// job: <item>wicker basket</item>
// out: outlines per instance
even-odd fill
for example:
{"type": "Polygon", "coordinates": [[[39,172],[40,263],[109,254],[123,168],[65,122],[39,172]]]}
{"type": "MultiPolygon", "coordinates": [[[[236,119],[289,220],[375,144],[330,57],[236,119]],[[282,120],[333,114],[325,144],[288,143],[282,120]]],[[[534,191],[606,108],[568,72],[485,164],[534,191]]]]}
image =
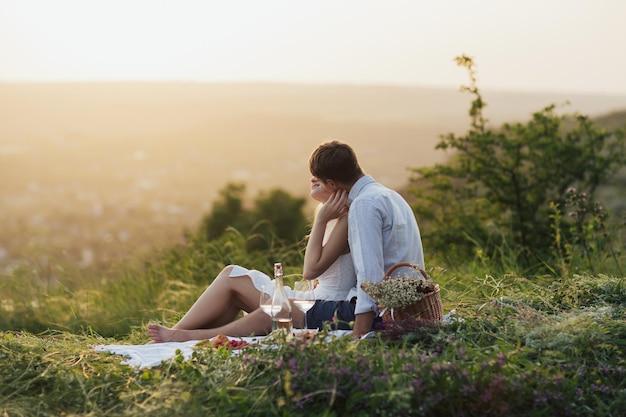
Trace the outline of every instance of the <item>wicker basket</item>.
{"type": "MultiPolygon", "coordinates": [[[[400,322],[409,319],[418,320],[441,321],[443,318],[443,311],[439,285],[435,284],[433,291],[426,294],[417,302],[405,308],[401,309],[388,308],[384,310],[382,317],[383,321],[393,321],[400,322]]],[[[417,265],[406,262],[402,262],[392,266],[387,272],[383,280],[391,279],[391,274],[397,269],[401,267],[409,267],[415,269],[425,277],[428,281],[430,277],[424,269],[417,265]]]]}

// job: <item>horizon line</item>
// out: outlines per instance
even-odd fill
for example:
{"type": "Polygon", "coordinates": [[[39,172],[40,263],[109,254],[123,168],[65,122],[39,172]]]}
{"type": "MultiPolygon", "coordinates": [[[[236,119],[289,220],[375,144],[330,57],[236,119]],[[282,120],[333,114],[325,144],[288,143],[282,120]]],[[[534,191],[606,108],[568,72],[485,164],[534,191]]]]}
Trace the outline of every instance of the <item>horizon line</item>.
{"type": "MultiPolygon", "coordinates": [[[[75,85],[96,84],[109,85],[113,84],[124,85],[134,84],[138,85],[163,84],[194,84],[217,85],[292,86],[327,87],[378,88],[401,89],[448,90],[459,91],[464,85],[455,86],[440,84],[436,85],[420,84],[375,83],[330,81],[323,82],[307,81],[244,80],[169,80],[165,79],[159,80],[106,79],[92,80],[87,79],[73,80],[0,80],[0,85],[75,85]]],[[[496,93],[513,94],[573,94],[581,96],[595,96],[626,97],[626,91],[609,92],[605,91],[550,89],[542,90],[538,88],[528,89],[509,87],[479,86],[480,90],[496,93]]]]}

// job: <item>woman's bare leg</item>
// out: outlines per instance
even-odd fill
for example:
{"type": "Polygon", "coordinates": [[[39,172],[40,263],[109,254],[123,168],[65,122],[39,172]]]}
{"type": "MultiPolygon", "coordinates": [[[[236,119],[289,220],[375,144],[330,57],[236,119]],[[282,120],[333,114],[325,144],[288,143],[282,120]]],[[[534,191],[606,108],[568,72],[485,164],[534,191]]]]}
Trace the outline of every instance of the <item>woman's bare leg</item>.
{"type": "Polygon", "coordinates": [[[190,330],[220,327],[235,320],[240,311],[251,312],[259,307],[260,292],[255,288],[250,277],[246,276],[236,277],[230,277],[233,266],[226,266],[219,274],[183,317],[173,328],[190,330]]]}
{"type": "MultiPolygon", "coordinates": [[[[154,342],[198,340],[208,339],[220,334],[236,336],[266,335],[271,329],[271,320],[269,316],[259,309],[259,301],[260,293],[254,286],[250,277],[246,275],[239,277],[230,277],[233,266],[227,266],[220,273],[179,322],[171,328],[154,324],[148,324],[148,333],[154,342]],[[241,310],[250,313],[239,319],[235,320],[241,310]]],[[[294,327],[299,328],[303,326],[303,314],[292,303],[292,315],[294,327]]]]}
{"type": "Polygon", "coordinates": [[[191,340],[200,340],[209,339],[220,334],[237,337],[256,336],[267,335],[271,330],[271,318],[260,309],[258,309],[245,316],[220,327],[203,329],[191,329],[169,328],[155,324],[148,324],[148,332],[153,341],[157,343],[166,342],[181,342],[191,340]]]}
{"type": "MultiPolygon", "coordinates": [[[[200,328],[186,329],[174,327],[170,328],[155,324],[148,324],[148,333],[154,342],[182,342],[190,340],[203,340],[212,338],[220,334],[235,337],[259,336],[266,335],[271,331],[271,318],[259,308],[241,318],[219,327],[211,328],[200,328]]],[[[302,328],[304,320],[304,314],[292,305],[292,318],[294,327],[298,328],[302,328]]]]}

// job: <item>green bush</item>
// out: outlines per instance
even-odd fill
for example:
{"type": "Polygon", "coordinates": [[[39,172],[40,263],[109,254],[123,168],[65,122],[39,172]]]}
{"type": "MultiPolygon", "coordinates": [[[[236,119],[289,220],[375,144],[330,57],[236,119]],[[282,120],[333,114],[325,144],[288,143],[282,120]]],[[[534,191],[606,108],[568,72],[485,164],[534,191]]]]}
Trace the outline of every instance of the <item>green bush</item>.
{"type": "Polygon", "coordinates": [[[234,229],[248,236],[246,244],[250,250],[267,250],[276,244],[272,240],[284,241],[289,244],[295,243],[301,240],[307,231],[308,222],[307,218],[303,213],[305,198],[295,197],[280,189],[275,189],[268,192],[260,192],[254,202],[254,208],[244,208],[245,185],[230,183],[221,192],[218,200],[214,202],[210,213],[205,216],[200,227],[201,234],[207,241],[216,240],[230,229],[234,229]]]}
{"type": "Polygon", "coordinates": [[[584,115],[558,115],[553,104],[533,114],[531,120],[525,123],[506,123],[496,130],[489,129],[483,114],[485,104],[476,84],[473,60],[465,56],[457,57],[457,64],[469,70],[471,85],[462,89],[474,96],[469,113],[472,122],[470,130],[463,137],[452,134],[442,136],[437,148],[454,151],[448,163],[415,169],[410,192],[415,198],[413,207],[424,229],[424,239],[428,244],[429,249],[448,262],[470,259],[478,247],[497,258],[503,244],[510,246],[507,256],[512,256],[522,267],[540,269],[549,261],[555,239],[551,231],[551,202],[563,208],[567,189],[574,188],[586,193],[589,202],[593,202],[598,187],[607,183],[626,164],[626,129],[607,130],[600,128],[584,115]]]}

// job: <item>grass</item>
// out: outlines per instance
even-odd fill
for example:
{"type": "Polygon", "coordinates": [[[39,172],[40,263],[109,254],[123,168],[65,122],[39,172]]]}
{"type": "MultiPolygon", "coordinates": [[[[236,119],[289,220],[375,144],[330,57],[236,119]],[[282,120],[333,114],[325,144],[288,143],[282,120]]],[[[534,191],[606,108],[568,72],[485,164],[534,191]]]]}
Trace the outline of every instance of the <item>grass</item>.
{"type": "MultiPolygon", "coordinates": [[[[282,260],[288,280],[297,278],[302,260],[302,245],[286,247],[275,244],[266,252],[247,252],[247,237],[233,230],[218,240],[207,242],[190,235],[188,243],[163,251],[151,258],[116,264],[92,277],[67,267],[65,281],[50,282],[32,270],[19,268],[1,278],[0,330],[0,416],[47,416],[70,415],[93,416],[297,415],[320,416],[360,415],[453,416],[618,416],[626,409],[626,279],[621,275],[583,272],[559,276],[528,276],[503,270],[480,256],[458,268],[428,267],[430,276],[441,286],[445,313],[455,309],[454,321],[439,327],[409,321],[401,328],[389,326],[379,329],[376,339],[356,342],[346,337],[329,342],[321,340],[281,340],[274,349],[253,345],[234,357],[226,348],[201,348],[188,362],[180,356],[155,368],[140,370],[121,365],[122,357],[93,351],[93,344],[146,344],[145,324],[150,321],[173,324],[226,263],[265,266],[269,273],[274,260],[282,260]]],[[[614,270],[612,259],[594,259],[595,270],[614,270]]]]}

